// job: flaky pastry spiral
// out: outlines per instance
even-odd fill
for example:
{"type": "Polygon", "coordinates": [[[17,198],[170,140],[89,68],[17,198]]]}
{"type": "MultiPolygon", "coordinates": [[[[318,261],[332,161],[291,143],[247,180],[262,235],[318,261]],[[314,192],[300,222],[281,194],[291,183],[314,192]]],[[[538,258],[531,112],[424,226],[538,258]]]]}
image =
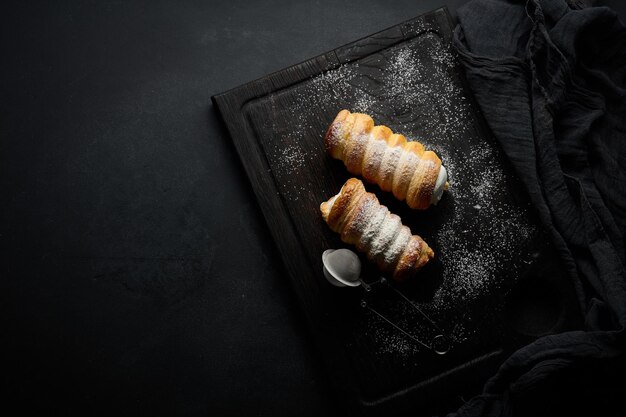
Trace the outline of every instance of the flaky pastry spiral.
{"type": "Polygon", "coordinates": [[[376,262],[381,271],[392,276],[394,280],[401,282],[411,277],[434,256],[433,251],[421,237],[412,234],[410,229],[402,223],[400,217],[390,212],[386,206],[380,204],[376,196],[372,193],[366,192],[363,184],[359,179],[351,178],[344,184],[339,193],[321,204],[320,208],[323,218],[332,230],[340,234],[341,240],[349,244],[355,245],[358,250],[365,253],[370,261],[376,262]]]}
{"type": "Polygon", "coordinates": [[[375,126],[372,118],[366,114],[352,113],[347,110],[341,110],[328,129],[325,136],[325,149],[334,158],[342,160],[350,173],[363,176],[368,182],[378,184],[382,190],[392,192],[397,199],[406,201],[412,209],[425,209],[439,201],[444,190],[448,188],[446,168],[442,166],[440,158],[433,151],[426,151],[423,145],[416,141],[409,141],[402,135],[393,133],[387,126],[381,125],[375,126]]]}

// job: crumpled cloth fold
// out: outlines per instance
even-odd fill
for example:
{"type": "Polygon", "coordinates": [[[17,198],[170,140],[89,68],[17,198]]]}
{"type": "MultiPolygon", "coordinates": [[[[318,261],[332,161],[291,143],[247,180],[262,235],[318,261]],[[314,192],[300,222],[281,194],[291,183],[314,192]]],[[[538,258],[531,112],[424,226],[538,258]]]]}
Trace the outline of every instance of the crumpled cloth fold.
{"type": "Polygon", "coordinates": [[[459,24],[454,33],[454,44],[476,101],[488,125],[519,176],[553,242],[574,285],[585,320],[585,329],[543,337],[515,352],[486,384],[482,394],[470,400],[451,416],[512,416],[605,415],[626,416],[626,268],[626,29],[613,11],[605,7],[587,7],[581,2],[567,2],[563,0],[473,0],[458,10],[459,24]]]}

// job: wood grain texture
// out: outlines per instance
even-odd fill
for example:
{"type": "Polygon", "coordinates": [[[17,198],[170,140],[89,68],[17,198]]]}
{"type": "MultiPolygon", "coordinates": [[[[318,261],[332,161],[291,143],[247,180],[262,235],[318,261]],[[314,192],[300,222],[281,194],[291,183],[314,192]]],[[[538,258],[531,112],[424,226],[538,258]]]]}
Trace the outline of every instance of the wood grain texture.
{"type": "MultiPolygon", "coordinates": [[[[463,393],[463,386],[478,386],[500,363],[504,354],[528,339],[510,327],[506,312],[506,299],[518,281],[529,275],[559,275],[544,235],[536,224],[526,198],[471,100],[458,65],[453,62],[444,63],[433,51],[449,47],[452,30],[447,10],[439,9],[258,80],[212,97],[231,135],[297,295],[340,397],[367,413],[383,413],[407,411],[436,399],[463,393]],[[322,221],[318,205],[337,192],[349,175],[341,163],[325,155],[322,136],[340,108],[354,109],[366,108],[378,123],[387,125],[397,132],[445,149],[448,164],[461,164],[474,149],[487,149],[491,157],[472,167],[464,167],[465,177],[457,176],[451,186],[470,188],[474,180],[495,166],[507,174],[494,202],[514,207],[537,232],[513,239],[514,259],[502,259],[495,274],[508,276],[470,300],[463,297],[437,316],[433,296],[444,280],[447,265],[436,260],[423,271],[415,282],[403,288],[409,297],[434,310],[438,322],[447,330],[463,326],[467,334],[447,356],[435,356],[429,351],[406,347],[406,343],[365,310],[359,308],[360,291],[332,288],[322,275],[321,253],[326,249],[344,246],[322,221]],[[447,91],[431,91],[412,103],[399,101],[395,91],[428,91],[429,73],[444,74],[464,95],[450,98],[459,109],[468,109],[469,116],[460,122],[449,119],[456,114],[443,111],[433,97],[447,91]],[[399,60],[409,55],[426,69],[421,85],[409,90],[402,84],[414,81],[404,78],[399,60]]],[[[367,190],[373,192],[416,233],[422,236],[438,252],[448,249],[437,244],[441,225],[460,218],[456,227],[488,232],[492,221],[507,222],[506,218],[483,219],[478,223],[472,219],[473,207],[467,203],[445,195],[438,207],[417,213],[369,184],[367,190]]],[[[432,336],[415,315],[409,313],[388,290],[380,289],[372,298],[378,307],[428,338],[432,336]]],[[[471,250],[480,250],[481,238],[468,233],[460,237],[471,250]]],[[[375,280],[379,274],[375,267],[363,259],[365,279],[375,280]]]]}

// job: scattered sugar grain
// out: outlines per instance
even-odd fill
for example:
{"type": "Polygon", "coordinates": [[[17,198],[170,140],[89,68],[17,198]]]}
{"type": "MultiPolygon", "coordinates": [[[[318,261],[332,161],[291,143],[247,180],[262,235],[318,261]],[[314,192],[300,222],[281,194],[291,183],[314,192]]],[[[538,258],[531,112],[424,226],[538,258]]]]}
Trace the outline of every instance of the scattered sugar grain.
{"type": "MultiPolygon", "coordinates": [[[[450,188],[448,197],[454,201],[455,208],[441,226],[433,238],[441,249],[437,255],[443,267],[443,281],[432,300],[420,306],[434,318],[458,315],[458,319],[448,331],[455,343],[461,343],[477,334],[458,311],[460,305],[471,303],[483,294],[499,287],[504,272],[516,273],[504,270],[521,254],[518,242],[530,239],[538,231],[528,222],[525,210],[500,198],[499,194],[507,185],[508,178],[497,162],[499,158],[489,146],[473,146],[465,155],[457,150],[466,148],[465,141],[473,121],[471,105],[454,74],[455,58],[450,48],[439,41],[425,42],[427,53],[417,51],[406,45],[381,52],[380,62],[386,61],[376,78],[380,85],[375,92],[367,81],[366,68],[355,62],[343,65],[314,77],[297,87],[295,99],[286,109],[291,120],[292,131],[285,133],[297,139],[276,154],[279,167],[284,172],[296,174],[308,158],[319,155],[306,155],[297,141],[320,137],[319,130],[324,128],[315,118],[319,112],[310,109],[346,109],[375,115],[379,109],[395,108],[394,114],[382,114],[383,119],[375,118],[377,122],[386,124],[411,139],[419,140],[440,156],[449,173],[450,188]],[[475,242],[468,242],[468,233],[476,237],[475,242]],[[468,213],[475,217],[473,221],[467,222],[468,213]],[[477,172],[476,166],[487,167],[477,172]]],[[[408,360],[420,350],[415,343],[369,314],[369,333],[380,348],[380,353],[397,355],[408,360]]],[[[302,186],[287,184],[286,198],[297,199],[305,190],[302,186]]],[[[427,26],[417,28],[427,32],[427,26]]]]}

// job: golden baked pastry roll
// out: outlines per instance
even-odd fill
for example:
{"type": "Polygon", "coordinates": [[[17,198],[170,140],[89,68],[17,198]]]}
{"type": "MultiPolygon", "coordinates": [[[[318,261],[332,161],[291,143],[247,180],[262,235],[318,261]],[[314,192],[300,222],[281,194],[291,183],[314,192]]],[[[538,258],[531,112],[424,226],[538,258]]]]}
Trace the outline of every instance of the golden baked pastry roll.
{"type": "Polygon", "coordinates": [[[340,234],[341,240],[349,244],[355,245],[358,250],[365,253],[370,261],[376,262],[381,271],[392,276],[394,280],[401,282],[411,277],[434,256],[433,251],[421,237],[412,234],[410,229],[402,223],[400,217],[390,212],[386,206],[380,204],[376,196],[372,193],[366,192],[363,184],[359,179],[351,178],[344,184],[339,193],[321,204],[320,208],[323,218],[332,230],[340,234]]]}
{"type": "Polygon", "coordinates": [[[443,193],[448,188],[446,168],[442,166],[440,158],[433,151],[426,151],[421,143],[407,140],[404,135],[394,134],[386,125],[375,126],[372,118],[366,114],[352,113],[347,110],[341,110],[327,130],[324,141],[326,150],[333,158],[342,160],[350,173],[363,176],[367,181],[379,185],[382,190],[392,192],[397,199],[406,201],[412,209],[425,209],[439,201],[443,193]]]}

